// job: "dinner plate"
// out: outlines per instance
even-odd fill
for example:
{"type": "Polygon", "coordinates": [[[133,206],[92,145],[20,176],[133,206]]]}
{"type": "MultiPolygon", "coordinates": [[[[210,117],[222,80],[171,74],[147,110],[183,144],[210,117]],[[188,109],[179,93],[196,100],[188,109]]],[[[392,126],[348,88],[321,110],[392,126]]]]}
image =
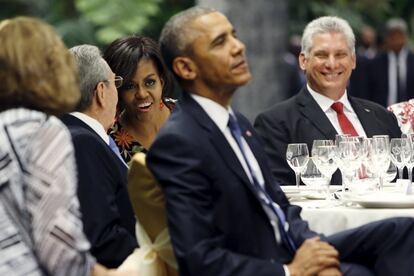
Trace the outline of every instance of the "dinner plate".
{"type": "Polygon", "coordinates": [[[349,197],[348,200],[349,201],[356,203],[366,208],[414,208],[414,195],[408,195],[393,193],[374,193],[374,194],[354,196],[349,197]]]}
{"type": "Polygon", "coordinates": [[[308,192],[303,195],[306,199],[313,200],[322,200],[326,198],[326,195],[324,193],[316,192],[308,192]]]}

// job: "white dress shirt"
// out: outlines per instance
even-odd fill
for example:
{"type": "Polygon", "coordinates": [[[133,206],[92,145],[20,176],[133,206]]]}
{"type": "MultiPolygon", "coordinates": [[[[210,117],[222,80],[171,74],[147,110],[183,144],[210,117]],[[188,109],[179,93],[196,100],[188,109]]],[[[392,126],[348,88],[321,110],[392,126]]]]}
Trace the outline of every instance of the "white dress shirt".
{"type": "Polygon", "coordinates": [[[359,136],[366,137],[366,134],[359,119],[357,115],[353,109],[348,99],[346,90],[341,98],[337,101],[335,101],[311,89],[309,85],[306,86],[311,95],[315,100],[327,117],[331,123],[334,127],[338,134],[343,134],[342,130],[339,123],[336,111],[331,108],[331,106],[334,102],[341,102],[344,107],[344,112],[345,116],[349,119],[359,136]]]}
{"type": "MultiPolygon", "coordinates": [[[[232,109],[230,106],[226,108],[212,100],[195,94],[190,94],[195,101],[199,104],[221,131],[235,153],[243,168],[251,183],[253,183],[253,179],[242,153],[228,126],[229,117],[229,113],[234,114],[232,109]]],[[[259,165],[251,150],[243,136],[242,137],[242,142],[246,157],[259,184],[264,188],[264,179],[259,165]]],[[[269,219],[275,234],[276,241],[281,244],[281,239],[278,226],[278,219],[272,210],[267,206],[262,205],[269,219]]],[[[285,275],[290,276],[290,274],[286,265],[284,265],[285,275]]],[[[277,203],[273,202],[279,208],[280,208],[277,203]]]]}
{"type": "Polygon", "coordinates": [[[398,55],[395,52],[391,51],[388,52],[388,92],[387,105],[390,106],[398,101],[398,87],[397,82],[399,82],[402,89],[406,89],[405,88],[407,73],[407,66],[406,62],[408,51],[406,48],[402,48],[398,55]],[[397,65],[399,73],[397,78],[397,65]]]}
{"type": "Polygon", "coordinates": [[[71,112],[70,114],[84,122],[86,124],[94,130],[105,142],[109,147],[109,137],[101,123],[100,123],[95,119],[83,113],[79,112],[71,112]]]}

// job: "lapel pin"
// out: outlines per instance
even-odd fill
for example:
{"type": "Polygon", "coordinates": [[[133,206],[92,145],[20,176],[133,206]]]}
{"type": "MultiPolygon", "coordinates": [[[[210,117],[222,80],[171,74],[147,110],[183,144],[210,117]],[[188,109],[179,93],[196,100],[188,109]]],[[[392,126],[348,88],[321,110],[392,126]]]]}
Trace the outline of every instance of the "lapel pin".
{"type": "Polygon", "coordinates": [[[364,110],[367,112],[370,112],[370,109],[365,108],[364,110]]]}
{"type": "Polygon", "coordinates": [[[246,136],[251,137],[252,135],[252,133],[248,130],[244,133],[246,133],[246,136]]]}

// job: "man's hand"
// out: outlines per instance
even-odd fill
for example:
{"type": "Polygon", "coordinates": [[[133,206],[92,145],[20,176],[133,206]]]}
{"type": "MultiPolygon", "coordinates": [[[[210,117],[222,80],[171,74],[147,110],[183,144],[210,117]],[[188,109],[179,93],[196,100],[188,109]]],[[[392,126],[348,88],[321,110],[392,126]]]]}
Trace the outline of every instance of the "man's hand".
{"type": "Polygon", "coordinates": [[[340,268],[335,267],[332,267],[324,269],[317,274],[317,276],[342,276],[342,274],[340,270],[338,269],[340,268]]]}
{"type": "MultiPolygon", "coordinates": [[[[333,275],[341,275],[333,273],[336,271],[340,273],[338,269],[339,267],[338,253],[336,249],[332,246],[325,242],[321,241],[319,237],[314,237],[305,241],[297,251],[291,263],[287,265],[291,276],[319,275],[317,273],[328,273],[332,271],[333,275]],[[333,270],[323,271],[329,268],[333,270]]],[[[332,274],[320,274],[323,275],[330,275],[332,274]]]]}

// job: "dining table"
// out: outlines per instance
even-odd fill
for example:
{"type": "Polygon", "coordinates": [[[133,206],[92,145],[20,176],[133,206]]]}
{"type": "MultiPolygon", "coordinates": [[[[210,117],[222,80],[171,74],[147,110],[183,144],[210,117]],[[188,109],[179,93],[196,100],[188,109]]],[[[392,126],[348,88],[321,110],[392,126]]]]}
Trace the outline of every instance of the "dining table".
{"type": "Polygon", "coordinates": [[[302,207],[301,215],[303,219],[307,220],[311,229],[319,233],[330,235],[345,230],[360,226],[367,223],[393,217],[414,217],[414,194],[406,194],[403,188],[394,186],[387,187],[380,191],[347,192],[343,192],[337,187],[331,187],[327,201],[326,194],[307,187],[286,186],[282,187],[290,202],[295,205],[302,207]]]}

